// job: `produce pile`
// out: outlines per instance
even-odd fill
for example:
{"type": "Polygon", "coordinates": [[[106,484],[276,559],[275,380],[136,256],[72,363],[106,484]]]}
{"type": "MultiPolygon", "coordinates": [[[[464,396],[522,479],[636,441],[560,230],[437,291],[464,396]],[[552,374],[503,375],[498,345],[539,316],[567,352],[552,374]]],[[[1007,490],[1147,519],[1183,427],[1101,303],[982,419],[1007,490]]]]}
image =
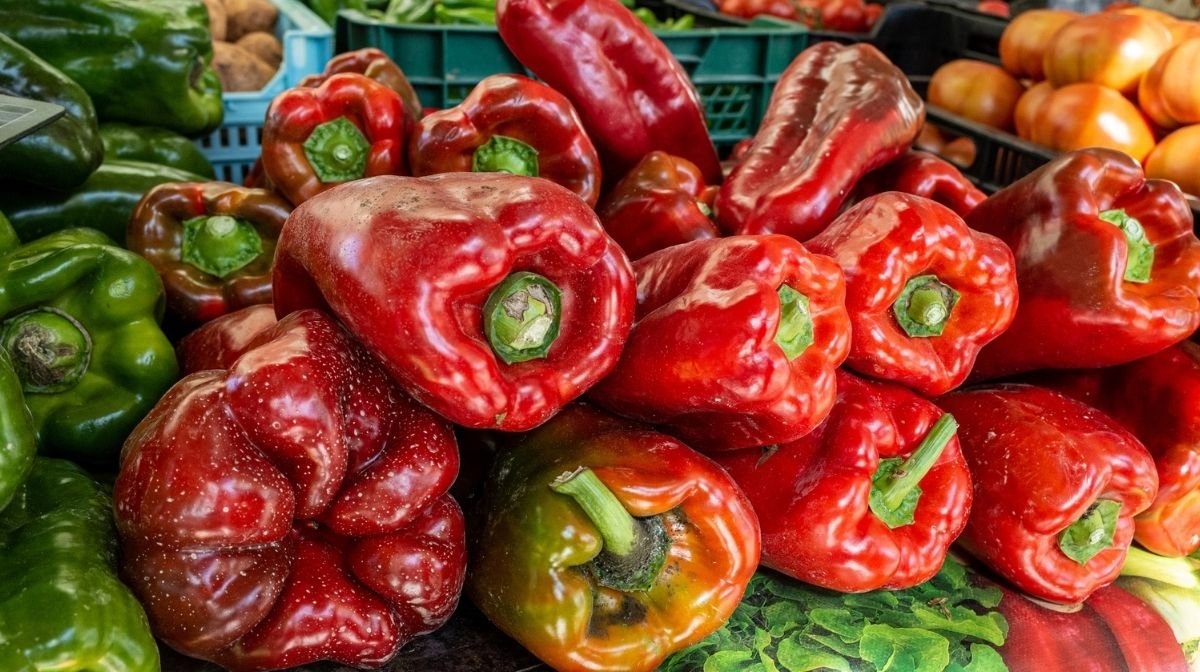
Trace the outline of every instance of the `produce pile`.
{"type": "Polygon", "coordinates": [[[864,670],[981,672],[1062,669],[1176,672],[1200,667],[1200,343],[1200,245],[1184,193],[1172,182],[1146,177],[1136,158],[1106,147],[1072,150],[990,196],[947,161],[914,149],[926,108],[905,75],[872,45],[820,42],[799,53],[780,78],[757,133],[721,160],[689,76],[647,25],[618,0],[499,0],[495,23],[508,48],[538,79],[508,73],[485,78],[455,108],[425,110],[402,70],[377,48],[347,53],[272,101],[262,128],[261,157],[244,185],[211,181],[169,132],[98,126],[96,119],[200,133],[212,128],[209,16],[200,0],[0,1],[0,91],[64,100],[69,116],[0,152],[0,386],[0,670],[158,670],[160,645],[231,670],[280,670],[322,661],[378,668],[449,621],[464,595],[490,622],[554,670],[864,670]],[[95,59],[117,47],[131,54],[98,78],[95,59]],[[140,88],[112,101],[115,85],[140,88]]]}

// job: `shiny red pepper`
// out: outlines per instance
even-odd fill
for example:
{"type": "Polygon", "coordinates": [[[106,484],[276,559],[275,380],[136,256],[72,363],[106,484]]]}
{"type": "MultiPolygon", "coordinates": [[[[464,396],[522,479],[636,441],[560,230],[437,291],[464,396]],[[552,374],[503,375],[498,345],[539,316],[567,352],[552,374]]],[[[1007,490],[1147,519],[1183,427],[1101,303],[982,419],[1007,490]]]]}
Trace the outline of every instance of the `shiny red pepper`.
{"type": "Polygon", "coordinates": [[[888,191],[897,191],[927,198],[949,208],[961,217],[965,217],[977,206],[986,199],[986,194],[977,187],[953,164],[933,154],[915,150],[911,150],[892,162],[866,175],[858,184],[855,190],[856,198],[861,199],[888,191]]]}
{"type": "Polygon", "coordinates": [[[181,374],[186,375],[206,370],[230,368],[239,357],[256,344],[257,340],[277,323],[274,306],[270,304],[257,304],[222,316],[206,323],[180,340],[176,350],[180,364],[181,374]]]}
{"type": "Polygon", "coordinates": [[[605,233],[592,210],[572,192],[547,180],[496,173],[450,173],[424,178],[381,177],[355,182],[306,202],[292,214],[276,251],[275,304],[279,316],[302,307],[327,307],[379,358],[395,379],[414,397],[453,422],[468,427],[521,431],[536,427],[614,368],[632,323],[635,303],[632,272],[626,257],[605,233]]]}
{"type": "Polygon", "coordinates": [[[1141,440],[1154,457],[1160,486],[1154,504],[1135,519],[1135,539],[1143,546],[1157,554],[1169,556],[1189,555],[1200,549],[1200,345],[1186,341],[1150,357],[1120,366],[1106,369],[1047,372],[1032,379],[1036,384],[1049,387],[1086,403],[1108,414],[1141,440]]]}
{"type": "Polygon", "coordinates": [[[1115,365],[1148,356],[1188,337],[1200,326],[1200,242],[1193,233],[1191,211],[1182,193],[1172,182],[1145,179],[1139,163],[1121,152],[1095,148],[1064,154],[984,201],[965,219],[972,228],[995,235],[1008,243],[1016,258],[1020,303],[1013,327],[981,352],[972,379],[984,379],[1044,368],[1088,368],[1115,365]]]}
{"type": "Polygon", "coordinates": [[[742,234],[782,233],[804,242],[822,231],[833,220],[859,178],[906,152],[924,122],[924,105],[904,74],[873,46],[864,43],[846,46],[823,41],[803,51],[780,77],[756,136],[745,158],[734,168],[716,199],[716,220],[724,232],[742,234]]]}
{"type": "Polygon", "coordinates": [[[447,492],[458,470],[458,456],[451,427],[404,395],[365,351],[329,317],[311,309],[285,317],[228,369],[194,373],[175,386],[126,441],[114,492],[116,518],[123,545],[124,576],[146,609],[156,636],[185,654],[214,661],[231,670],[278,670],[325,659],[356,666],[381,665],[409,639],[440,627],[455,608],[465,576],[465,533],[461,511],[447,492]]]}
{"type": "Polygon", "coordinates": [[[942,394],[960,385],[967,377],[981,348],[1009,327],[1017,310],[1017,286],[1012,252],[993,236],[970,230],[954,212],[930,200],[897,192],[886,192],[862,201],[838,217],[824,232],[804,244],[811,251],[832,257],[842,267],[847,283],[847,305],[851,318],[852,345],[846,366],[864,375],[900,382],[928,396],[942,394]]]}
{"type": "Polygon", "coordinates": [[[793,443],[719,455],[716,459],[743,489],[758,513],[763,537],[763,564],[803,581],[842,592],[908,588],[930,579],[941,567],[949,547],[966,524],[972,498],[971,480],[954,434],[954,420],[931,403],[900,386],[863,380],[844,372],[837,373],[837,403],[828,419],[813,432],[793,443]]]}
{"type": "Polygon", "coordinates": [[[412,122],[399,95],[387,86],[363,75],[345,73],[331,76],[317,88],[295,87],[275,97],[268,110],[262,134],[262,172],[269,183],[295,205],[341,183],[376,175],[403,174],[406,170],[406,152],[412,122]]]}
{"type": "Polygon", "coordinates": [[[415,121],[421,119],[423,107],[414,88],[401,68],[382,50],[375,48],[365,48],[339,54],[327,62],[323,73],[306,76],[298,85],[313,88],[318,87],[334,74],[349,73],[362,74],[385,85],[400,95],[407,113],[415,121]]]}
{"type": "Polygon", "coordinates": [[[614,181],[624,175],[648,153],[658,150],[687,159],[699,167],[708,183],[715,184],[721,180],[720,162],[706,125],[704,108],[684,68],[644,23],[618,0],[497,0],[497,29],[510,51],[539,78],[571,99],[601,157],[607,179],[614,181]]]}
{"type": "Polygon", "coordinates": [[[717,188],[706,184],[700,171],[691,161],[656,151],[646,155],[607,195],[597,210],[607,232],[622,248],[631,260],[636,260],[660,249],[695,240],[719,237],[719,232],[709,216],[717,188]]]}
{"type": "Polygon", "coordinates": [[[829,412],[835,398],[835,370],[845,358],[850,344],[850,322],[844,303],[845,288],[838,267],[828,259],[808,252],[800,243],[784,236],[736,236],[720,239],[696,241],[659,251],[634,263],[638,301],[636,322],[616,369],[592,390],[590,398],[618,414],[667,427],[694,448],[707,451],[726,451],[795,440],[815,428],[829,412]]]}
{"type": "Polygon", "coordinates": [[[593,207],[599,198],[601,177],[599,158],[570,102],[561,94],[544,84],[520,75],[493,75],[482,80],[458,106],[430,114],[417,122],[410,146],[409,162],[414,177],[453,172],[506,172],[511,174],[546,178],[571,190],[593,207]]]}
{"type": "Polygon", "coordinates": [[[1149,507],[1159,488],[1152,457],[1136,439],[1104,414],[1057,392],[1029,385],[1005,385],[991,388],[976,388],[938,398],[937,403],[959,421],[959,436],[974,484],[974,501],[968,525],[959,541],[970,553],[1025,592],[1037,598],[1060,603],[1081,603],[1094,591],[1117,578],[1134,533],[1134,517],[1149,507]]]}

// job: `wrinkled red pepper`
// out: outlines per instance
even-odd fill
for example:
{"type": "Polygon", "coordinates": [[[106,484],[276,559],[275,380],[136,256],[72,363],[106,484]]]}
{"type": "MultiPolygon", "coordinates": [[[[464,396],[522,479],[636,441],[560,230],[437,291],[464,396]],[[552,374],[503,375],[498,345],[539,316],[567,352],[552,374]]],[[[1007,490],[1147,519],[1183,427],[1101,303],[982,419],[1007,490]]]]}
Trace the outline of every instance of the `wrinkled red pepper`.
{"type": "Polygon", "coordinates": [[[664,426],[693,447],[707,451],[724,451],[795,440],[815,428],[827,415],[835,400],[835,370],[849,351],[850,324],[844,303],[845,288],[838,267],[827,258],[809,253],[800,243],[784,236],[739,236],[697,241],[662,250],[634,263],[638,301],[636,322],[617,367],[591,391],[591,399],[621,415],[664,426]]]}
{"type": "Polygon", "coordinates": [[[763,564],[808,583],[844,592],[908,588],[930,579],[941,567],[949,546],[965,527],[972,500],[971,479],[954,434],[954,420],[931,403],[900,386],[863,380],[842,371],[837,374],[837,403],[827,421],[807,436],[783,445],[719,455],[716,460],[734,477],[754,506],[762,526],[763,564]]]}
{"type": "Polygon", "coordinates": [[[656,151],[646,155],[607,195],[597,211],[607,232],[634,261],[658,250],[690,241],[720,237],[719,232],[709,216],[717,188],[706,184],[698,168],[688,160],[656,151]]]}
{"type": "Polygon", "coordinates": [[[328,61],[323,73],[310,75],[301,80],[299,86],[313,88],[320,86],[332,75],[344,73],[355,73],[364,75],[387,86],[399,95],[409,116],[415,121],[421,119],[423,107],[415,90],[401,68],[382,50],[375,48],[365,48],[339,54],[328,61]]]}
{"type": "Polygon", "coordinates": [[[804,244],[811,251],[832,257],[841,266],[846,278],[852,340],[847,366],[864,375],[900,382],[928,396],[942,394],[960,385],[967,377],[981,348],[1009,327],[1017,310],[1017,285],[1012,253],[998,238],[971,230],[952,210],[924,198],[894,191],[868,198],[845,212],[818,236],[804,244]]]}
{"type": "Polygon", "coordinates": [[[327,307],[379,358],[395,379],[418,400],[457,424],[469,427],[521,431],[537,426],[608,373],[616,363],[632,323],[635,303],[632,272],[626,258],[603,230],[594,213],[575,194],[547,180],[495,173],[452,173],[423,178],[382,177],[359,181],[308,201],[293,213],[276,250],[275,303],[279,316],[302,307],[327,307]]]}
{"type": "Polygon", "coordinates": [[[1189,555],[1200,549],[1200,345],[1186,341],[1150,357],[1117,367],[1105,369],[1047,372],[1032,379],[1036,384],[1049,387],[1086,403],[1108,414],[1141,440],[1154,457],[1160,486],[1154,504],[1135,519],[1135,539],[1143,546],[1157,554],[1169,556],[1189,555]]]}
{"type": "Polygon", "coordinates": [[[1139,163],[1118,151],[1096,148],[1064,154],[986,200],[965,219],[972,228],[993,234],[1006,242],[1015,254],[1021,301],[1012,328],[981,352],[972,379],[985,379],[1044,368],[1090,368],[1120,364],[1148,356],[1190,336],[1200,324],[1200,242],[1193,233],[1191,209],[1178,186],[1163,180],[1145,180],[1139,163]]]}
{"type": "Polygon", "coordinates": [[[904,153],[917,135],[924,121],[924,105],[904,74],[873,46],[864,43],[848,46],[823,41],[803,51],[780,77],[754,141],[744,159],[734,168],[716,199],[716,220],[726,233],[748,234],[781,233],[805,241],[819,233],[836,217],[839,209],[861,177],[904,153]]]}
{"type": "Polygon", "coordinates": [[[1159,488],[1152,458],[1138,440],[1101,412],[1051,390],[1027,385],[1005,385],[991,388],[976,388],[942,397],[936,403],[959,420],[959,436],[974,484],[974,501],[968,525],[959,541],[970,553],[1025,592],[1040,599],[1061,603],[1078,603],[1117,578],[1134,533],[1134,517],[1149,507],[1159,488]]]}
{"type": "Polygon", "coordinates": [[[601,157],[607,179],[614,181],[628,172],[647,154],[657,149],[688,160],[699,167],[708,183],[717,184],[721,178],[720,162],[706,125],[704,108],[684,68],[644,23],[618,0],[498,0],[496,6],[498,31],[510,51],[538,77],[572,101],[601,157]]]}
{"type": "Polygon", "coordinates": [[[414,177],[454,172],[500,172],[548,179],[569,189],[593,207],[599,198],[601,177],[599,158],[570,102],[561,94],[544,84],[520,75],[493,75],[482,80],[458,106],[430,114],[417,122],[410,145],[409,161],[414,177]]]}
{"type": "Polygon", "coordinates": [[[187,375],[201,371],[230,368],[239,357],[256,344],[259,336],[273,327],[277,322],[274,306],[270,304],[257,304],[222,316],[206,323],[180,340],[176,349],[182,375],[187,375]]]}
{"type": "Polygon", "coordinates": [[[114,492],[116,519],[123,543],[124,577],[144,605],[156,635],[178,651],[236,670],[280,669],[327,659],[354,666],[381,665],[411,638],[440,627],[453,612],[465,577],[465,531],[461,511],[447,492],[457,473],[458,457],[451,427],[404,395],[375,361],[333,320],[316,311],[299,311],[282,320],[228,369],[194,373],[175,386],[126,441],[114,492]]]}
{"type": "Polygon", "coordinates": [[[406,171],[406,152],[412,122],[399,95],[384,84],[355,73],[342,73],[330,77],[317,88],[296,87],[276,96],[269,107],[262,133],[262,171],[269,183],[295,205],[341,183],[377,175],[402,174],[406,171]]]}
{"type": "Polygon", "coordinates": [[[919,196],[929,199],[949,208],[961,217],[965,217],[977,206],[986,199],[986,194],[977,187],[951,163],[933,154],[915,150],[911,150],[892,162],[864,176],[855,189],[856,200],[889,191],[896,191],[919,196]]]}

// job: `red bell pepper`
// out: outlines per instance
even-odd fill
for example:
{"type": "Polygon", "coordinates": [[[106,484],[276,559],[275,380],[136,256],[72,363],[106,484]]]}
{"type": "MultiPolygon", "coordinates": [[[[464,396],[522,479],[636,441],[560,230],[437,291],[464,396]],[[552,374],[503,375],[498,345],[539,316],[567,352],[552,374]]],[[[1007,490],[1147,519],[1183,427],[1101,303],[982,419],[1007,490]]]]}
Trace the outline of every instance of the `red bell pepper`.
{"type": "Polygon", "coordinates": [[[634,261],[658,250],[694,240],[717,238],[720,234],[710,217],[717,188],[706,184],[698,168],[689,161],[657,151],[646,155],[607,195],[597,211],[607,232],[634,261]]]}
{"type": "Polygon", "coordinates": [[[242,307],[271,302],[271,277],[275,243],[291,210],[290,203],[272,192],[242,187],[223,182],[202,183],[164,183],[147,192],[134,210],[127,229],[127,248],[148,259],[162,277],[168,309],[188,323],[202,323],[242,307]]]}
{"type": "Polygon", "coordinates": [[[846,278],[852,340],[847,366],[864,375],[900,382],[928,396],[942,394],[960,385],[967,377],[981,348],[1009,327],[1017,310],[1017,286],[1012,253],[998,238],[971,230],[952,210],[923,198],[894,191],[868,198],[849,209],[820,234],[805,244],[810,251],[832,257],[841,266],[846,278]]]}
{"type": "Polygon", "coordinates": [[[176,350],[182,375],[215,369],[229,369],[239,357],[256,344],[257,339],[277,323],[274,306],[270,304],[256,304],[220,317],[206,323],[180,340],[176,350]]]}
{"type": "Polygon", "coordinates": [[[961,217],[965,217],[977,206],[986,199],[986,195],[958,170],[955,165],[933,154],[912,149],[892,162],[866,175],[855,188],[856,200],[889,191],[897,191],[927,198],[949,208],[961,217]]]}
{"type": "Polygon", "coordinates": [[[447,492],[457,473],[458,457],[451,427],[404,395],[361,347],[331,319],[316,311],[301,311],[282,319],[259,346],[248,351],[229,368],[192,374],[174,387],[127,440],[114,490],[116,518],[123,545],[124,577],[145,607],[155,634],[178,651],[236,670],[282,669],[325,659],[356,666],[382,665],[409,639],[438,628],[454,610],[465,575],[465,533],[461,511],[447,492]]]}
{"type": "Polygon", "coordinates": [[[295,87],[275,97],[268,110],[262,134],[262,158],[264,177],[295,206],[338,184],[371,176],[405,173],[406,151],[412,122],[399,95],[385,85],[360,74],[344,73],[330,77],[317,88],[295,87]]]}
{"type": "Polygon", "coordinates": [[[657,149],[688,160],[697,165],[709,184],[721,182],[720,162],[706,125],[704,108],[684,68],[647,26],[618,0],[496,0],[497,28],[508,49],[535,75],[568,97],[581,117],[587,133],[599,151],[607,178],[614,181],[634,167],[647,154],[657,149]]]}
{"type": "Polygon", "coordinates": [[[998,236],[1008,244],[1016,258],[1020,305],[1011,329],[982,351],[971,377],[984,379],[1044,368],[1091,368],[1115,365],[1148,356],[1188,337],[1200,326],[1200,244],[1193,232],[1191,211],[1182,193],[1172,182],[1145,179],[1139,163],[1121,152],[1095,148],[1064,154],[984,201],[966,219],[972,228],[998,236]]]}
{"type": "Polygon", "coordinates": [[[279,316],[302,307],[329,307],[381,361],[395,379],[418,400],[457,424],[469,427],[521,431],[536,427],[614,368],[632,324],[635,302],[631,266],[590,209],[575,194],[547,180],[494,173],[450,173],[424,178],[383,177],[359,181],[308,201],[294,212],[276,249],[275,304],[279,316]]]}
{"type": "Polygon", "coordinates": [[[942,397],[936,402],[959,421],[959,438],[974,482],[974,502],[970,520],[959,542],[974,556],[1028,594],[1050,602],[1077,603],[1118,577],[1134,532],[1134,517],[1149,507],[1159,488],[1152,458],[1138,440],[1100,412],[1056,392],[1028,385],[1007,385],[991,388],[977,388],[942,397]]]}
{"type": "Polygon", "coordinates": [[[1086,403],[1109,415],[1141,440],[1154,457],[1160,486],[1154,504],[1135,519],[1135,539],[1143,546],[1159,555],[1174,556],[1189,555],[1200,549],[1200,345],[1186,341],[1150,357],[1110,369],[1047,372],[1031,380],[1037,384],[1054,389],[1086,403]]]}
{"type": "Polygon", "coordinates": [[[954,420],[932,404],[900,386],[863,380],[842,371],[837,374],[837,402],[828,419],[811,433],[792,443],[720,455],[716,459],[743,489],[758,513],[763,537],[763,564],[800,580],[842,592],[908,588],[930,579],[941,567],[949,547],[966,524],[971,502],[971,479],[956,440],[954,420]]]}
{"type": "Polygon", "coordinates": [[[413,86],[401,68],[382,50],[375,48],[365,48],[339,54],[328,61],[323,73],[306,76],[298,86],[312,88],[318,87],[333,75],[344,73],[357,73],[379,82],[396,92],[400,97],[409,116],[415,121],[421,119],[423,107],[413,86]]]}
{"type": "Polygon", "coordinates": [[[409,162],[414,177],[453,172],[501,172],[548,179],[571,190],[591,206],[596,204],[600,191],[600,160],[571,103],[560,93],[541,83],[520,75],[494,75],[481,81],[459,106],[429,114],[417,123],[410,146],[409,162]]]}
{"type": "Polygon", "coordinates": [[[805,241],[821,232],[835,217],[859,178],[903,154],[917,136],[924,119],[924,105],[904,74],[873,46],[864,43],[848,46],[823,41],[803,51],[781,75],[749,152],[731,173],[716,199],[716,220],[726,233],[748,234],[781,233],[805,241]]]}
{"type": "Polygon", "coordinates": [[[838,267],[828,259],[808,252],[800,243],[784,236],[737,236],[720,239],[696,241],[661,250],[635,263],[638,300],[636,322],[616,369],[593,389],[589,398],[621,415],[664,426],[692,446],[705,451],[724,451],[795,440],[812,430],[827,416],[835,398],[835,370],[845,358],[850,344],[850,322],[844,303],[845,288],[838,267]]]}

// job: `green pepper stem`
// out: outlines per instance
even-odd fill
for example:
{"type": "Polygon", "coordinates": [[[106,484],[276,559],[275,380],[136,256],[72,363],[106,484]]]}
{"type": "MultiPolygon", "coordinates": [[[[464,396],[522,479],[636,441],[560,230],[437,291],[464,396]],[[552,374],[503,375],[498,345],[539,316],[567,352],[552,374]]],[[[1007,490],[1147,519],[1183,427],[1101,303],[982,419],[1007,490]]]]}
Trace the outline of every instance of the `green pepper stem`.
{"type": "Polygon", "coordinates": [[[56,308],[43,307],[20,314],[0,324],[0,344],[10,355],[24,391],[28,393],[58,393],[73,389],[87,371],[93,350],[93,343],[89,333],[74,317],[56,308]]]}
{"type": "Polygon", "coordinates": [[[248,222],[230,216],[216,215],[196,217],[184,223],[184,233],[181,248],[181,260],[205,272],[223,278],[253,262],[263,251],[262,240],[254,226],[248,222]]]}
{"type": "Polygon", "coordinates": [[[1059,548],[1065,555],[1081,565],[1086,564],[1094,556],[1112,545],[1121,507],[1120,501],[1101,499],[1091,505],[1080,518],[1060,532],[1058,538],[1059,548]]]}
{"type": "Polygon", "coordinates": [[[907,310],[908,315],[912,320],[925,326],[935,326],[946,321],[949,314],[945,300],[940,292],[930,289],[922,289],[912,293],[907,310]]]}
{"type": "Polygon", "coordinates": [[[309,163],[318,179],[323,183],[345,182],[362,178],[365,174],[371,144],[355,124],[343,116],[316,126],[303,144],[303,150],[309,163]]]}
{"type": "Polygon", "coordinates": [[[944,283],[935,274],[912,277],[906,284],[893,306],[893,311],[900,327],[909,337],[928,337],[941,335],[951,316],[952,311],[960,296],[958,292],[944,283]]]}
{"type": "Polygon", "coordinates": [[[531,177],[539,177],[538,151],[532,146],[513,138],[495,134],[485,143],[476,149],[472,159],[472,171],[477,172],[500,172],[531,177]]]}
{"type": "Polygon", "coordinates": [[[1126,559],[1121,571],[1122,576],[1141,577],[1191,590],[1200,589],[1200,562],[1190,557],[1167,558],[1149,552],[1132,545],[1127,552],[1126,559]]]}
{"type": "Polygon", "coordinates": [[[1123,279],[1130,282],[1143,283],[1149,282],[1154,262],[1155,247],[1147,238],[1144,228],[1138,220],[1128,215],[1124,209],[1115,209],[1099,213],[1099,218],[1118,227],[1124,235],[1127,245],[1127,256],[1126,267],[1123,274],[1123,279]]]}
{"type": "Polygon", "coordinates": [[[508,364],[545,357],[558,336],[561,318],[561,289],[547,278],[530,272],[519,272],[510,275],[493,290],[484,306],[484,331],[495,353],[508,364]]]}
{"type": "Polygon", "coordinates": [[[550,488],[556,492],[570,496],[578,503],[598,530],[604,541],[604,547],[609,553],[619,556],[626,556],[632,551],[637,534],[636,523],[633,517],[591,469],[584,466],[572,472],[568,472],[561,475],[551,483],[550,488]]]}
{"type": "Polygon", "coordinates": [[[944,414],[934,424],[913,453],[887,478],[874,484],[879,490],[886,505],[891,509],[898,508],[910,491],[916,487],[937,461],[955,434],[958,424],[952,415],[944,414]]]}
{"type": "Polygon", "coordinates": [[[814,327],[808,298],[787,284],[782,284],[777,291],[780,303],[780,317],[774,341],[783,351],[789,361],[796,360],[814,341],[814,327]]]}

